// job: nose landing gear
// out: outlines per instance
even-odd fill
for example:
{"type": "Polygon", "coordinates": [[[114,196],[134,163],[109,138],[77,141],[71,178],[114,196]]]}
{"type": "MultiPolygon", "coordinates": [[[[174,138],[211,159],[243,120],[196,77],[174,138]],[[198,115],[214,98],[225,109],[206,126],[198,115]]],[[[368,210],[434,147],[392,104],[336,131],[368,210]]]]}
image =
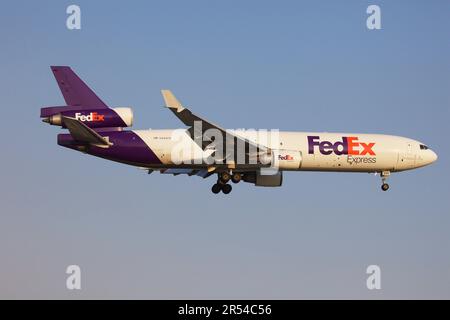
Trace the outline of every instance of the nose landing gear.
{"type": "Polygon", "coordinates": [[[381,173],[382,184],[381,188],[383,191],[387,191],[389,188],[389,184],[385,182],[390,175],[390,171],[384,171],[382,172],[381,173]]]}

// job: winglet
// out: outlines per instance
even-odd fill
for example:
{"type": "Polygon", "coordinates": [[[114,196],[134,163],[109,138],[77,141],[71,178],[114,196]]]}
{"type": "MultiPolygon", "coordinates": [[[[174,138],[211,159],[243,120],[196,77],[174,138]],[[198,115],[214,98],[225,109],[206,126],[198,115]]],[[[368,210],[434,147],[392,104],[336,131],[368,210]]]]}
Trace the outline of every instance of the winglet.
{"type": "Polygon", "coordinates": [[[177,113],[185,109],[173,94],[170,90],[161,90],[166,106],[167,107],[172,109],[176,109],[177,113]]]}

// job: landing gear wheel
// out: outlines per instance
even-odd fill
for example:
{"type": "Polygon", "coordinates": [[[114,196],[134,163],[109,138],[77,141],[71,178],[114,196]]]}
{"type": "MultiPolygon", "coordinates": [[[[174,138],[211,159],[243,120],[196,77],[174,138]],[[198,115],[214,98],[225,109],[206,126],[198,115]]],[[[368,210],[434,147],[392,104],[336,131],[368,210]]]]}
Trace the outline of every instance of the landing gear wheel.
{"type": "Polygon", "coordinates": [[[229,194],[232,190],[232,186],[228,184],[226,184],[222,186],[222,192],[225,194],[229,194]]]}
{"type": "Polygon", "coordinates": [[[387,191],[389,188],[389,184],[386,183],[387,178],[390,176],[390,171],[382,171],[380,175],[381,175],[382,183],[381,189],[384,191],[387,191]]]}
{"type": "Polygon", "coordinates": [[[230,180],[231,176],[228,172],[223,172],[220,176],[220,180],[224,183],[226,183],[230,180]]]}
{"type": "Polygon", "coordinates": [[[219,184],[217,183],[213,185],[211,189],[211,190],[214,194],[218,194],[222,189],[222,186],[219,184]]]}
{"type": "Polygon", "coordinates": [[[241,181],[242,177],[243,176],[239,173],[233,173],[232,177],[231,178],[232,182],[235,183],[239,183],[241,181]]]}

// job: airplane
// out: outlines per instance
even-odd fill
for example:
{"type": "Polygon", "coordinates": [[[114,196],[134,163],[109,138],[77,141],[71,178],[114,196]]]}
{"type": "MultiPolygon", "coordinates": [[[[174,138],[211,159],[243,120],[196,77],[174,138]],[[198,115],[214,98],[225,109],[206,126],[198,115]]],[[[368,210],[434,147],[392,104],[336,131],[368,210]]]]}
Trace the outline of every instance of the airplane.
{"type": "Polygon", "coordinates": [[[293,132],[277,131],[227,130],[193,113],[185,106],[181,104],[169,90],[161,90],[166,106],[187,128],[160,130],[126,130],[133,125],[133,110],[127,107],[110,108],[67,66],[50,66],[67,105],[41,108],[40,116],[45,123],[67,129],[68,133],[58,134],[57,141],[58,145],[94,156],[144,169],[149,173],[157,171],[163,174],[198,176],[206,178],[217,174],[217,180],[211,189],[214,194],[231,192],[232,188],[230,181],[234,183],[245,182],[264,187],[281,187],[284,171],[363,172],[380,174],[382,182],[381,189],[386,192],[389,188],[387,180],[391,173],[414,169],[432,164],[437,160],[437,154],[421,142],[404,137],[381,134],[293,132]]]}

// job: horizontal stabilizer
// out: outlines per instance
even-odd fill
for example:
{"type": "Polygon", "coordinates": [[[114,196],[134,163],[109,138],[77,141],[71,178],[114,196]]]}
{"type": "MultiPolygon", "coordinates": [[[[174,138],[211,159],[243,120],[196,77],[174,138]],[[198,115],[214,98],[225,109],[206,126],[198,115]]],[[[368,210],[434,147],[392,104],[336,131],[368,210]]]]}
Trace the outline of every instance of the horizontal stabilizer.
{"type": "Polygon", "coordinates": [[[79,120],[69,117],[62,116],[62,120],[65,126],[69,131],[74,140],[85,143],[93,145],[100,147],[107,148],[112,145],[108,140],[100,135],[95,131],[87,126],[79,120]]]}

